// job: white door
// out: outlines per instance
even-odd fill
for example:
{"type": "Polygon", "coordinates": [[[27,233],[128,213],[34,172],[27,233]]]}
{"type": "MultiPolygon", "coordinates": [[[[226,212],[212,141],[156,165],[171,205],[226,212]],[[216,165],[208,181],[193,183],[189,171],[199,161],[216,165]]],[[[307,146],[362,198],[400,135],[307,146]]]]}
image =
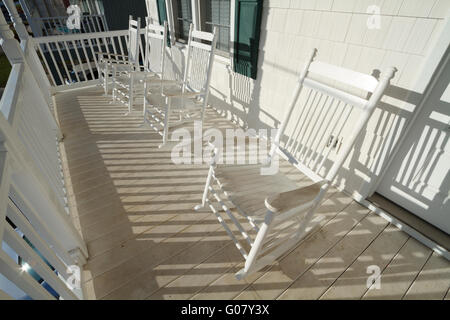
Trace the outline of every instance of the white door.
{"type": "Polygon", "coordinates": [[[446,62],[435,86],[432,91],[428,100],[419,114],[413,127],[390,166],[377,190],[377,192],[449,234],[450,234],[450,140],[450,72],[449,53],[444,60],[446,62]]]}

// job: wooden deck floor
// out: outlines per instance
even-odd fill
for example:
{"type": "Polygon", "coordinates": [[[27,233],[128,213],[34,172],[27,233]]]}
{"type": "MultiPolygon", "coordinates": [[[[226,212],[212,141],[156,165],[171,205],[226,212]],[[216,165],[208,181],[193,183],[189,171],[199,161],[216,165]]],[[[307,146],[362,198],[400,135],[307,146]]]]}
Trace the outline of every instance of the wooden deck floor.
{"type": "MultiPolygon", "coordinates": [[[[335,190],[330,191],[319,211],[324,217],[319,228],[282,259],[244,281],[237,281],[233,275],[243,266],[241,256],[212,213],[197,213],[192,209],[200,200],[207,172],[206,165],[175,165],[171,162],[170,151],[157,149],[160,139],[148,129],[138,127],[142,120],[139,111],[124,118],[126,107],[110,104],[97,87],[60,93],[56,97],[58,115],[64,135],[65,167],[73,215],[78,219],[78,226],[88,246],[90,256],[83,274],[83,288],[87,299],[372,299],[450,299],[450,263],[344,194],[335,190]],[[378,266],[382,272],[380,289],[367,289],[367,268],[370,264],[378,266]]],[[[233,125],[210,110],[204,125],[224,128],[233,125]]]]}

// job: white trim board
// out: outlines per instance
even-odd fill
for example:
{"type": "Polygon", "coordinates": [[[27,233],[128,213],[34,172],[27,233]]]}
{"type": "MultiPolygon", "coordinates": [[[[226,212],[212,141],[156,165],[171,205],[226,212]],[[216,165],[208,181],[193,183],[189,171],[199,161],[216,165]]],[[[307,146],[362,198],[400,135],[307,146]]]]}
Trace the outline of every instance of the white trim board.
{"type": "Polygon", "coordinates": [[[426,246],[441,256],[450,261],[450,252],[435,242],[416,230],[410,226],[394,217],[387,212],[377,206],[371,202],[365,199],[353,197],[356,201],[376,214],[383,218],[387,221],[406,233],[410,236],[426,246]]]}

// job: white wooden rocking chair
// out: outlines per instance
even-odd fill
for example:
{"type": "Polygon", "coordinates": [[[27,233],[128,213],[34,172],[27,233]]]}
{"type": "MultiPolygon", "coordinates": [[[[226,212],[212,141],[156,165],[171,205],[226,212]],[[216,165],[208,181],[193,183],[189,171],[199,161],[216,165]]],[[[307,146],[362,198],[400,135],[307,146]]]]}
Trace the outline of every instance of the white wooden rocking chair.
{"type": "Polygon", "coordinates": [[[194,30],[191,23],[187,48],[186,64],[182,81],[177,80],[175,72],[166,72],[167,69],[174,69],[174,63],[173,59],[165,62],[162,80],[155,86],[146,85],[144,90],[144,121],[150,125],[163,138],[162,147],[168,142],[169,128],[182,125],[188,121],[192,121],[195,115],[200,114],[200,120],[203,121],[204,114],[208,101],[210,83],[217,37],[217,27],[211,33],[194,30]]]}
{"type": "MultiPolygon", "coordinates": [[[[151,24],[151,18],[147,17],[146,21],[145,36],[145,54],[143,66],[136,65],[128,70],[115,70],[119,65],[113,65],[113,101],[118,101],[128,106],[128,115],[132,110],[133,106],[140,90],[141,96],[144,90],[143,83],[150,83],[159,84],[163,77],[164,64],[165,60],[167,44],[167,22],[162,26],[158,24],[151,24]]],[[[145,107],[142,112],[145,114],[145,107]]]]}
{"type": "Polygon", "coordinates": [[[311,185],[302,188],[282,174],[262,175],[261,170],[265,165],[216,165],[217,149],[215,153],[208,174],[201,205],[196,206],[195,210],[211,209],[232,239],[245,259],[245,267],[236,273],[236,277],[240,279],[265,267],[294,247],[319,221],[314,215],[323,198],[344,162],[396,71],[395,67],[387,69],[379,81],[372,76],[320,62],[313,61],[317,51],[315,48],[300,76],[287,112],[270,150],[268,157],[268,164],[276,156],[281,156],[312,181],[311,185]],[[369,99],[364,99],[329,85],[330,81],[360,89],[371,94],[369,99]],[[330,158],[330,153],[338,138],[345,134],[343,144],[337,152],[334,162],[330,158]],[[224,211],[243,237],[240,241],[222,216],[224,211]],[[239,217],[247,222],[243,225],[238,221],[239,217]],[[252,230],[244,227],[250,225],[252,230]]]}
{"type": "MultiPolygon", "coordinates": [[[[141,22],[139,17],[136,21],[130,14],[129,18],[128,41],[127,55],[116,54],[104,52],[95,52],[98,56],[98,73],[100,84],[104,89],[105,95],[108,95],[109,91],[110,78],[115,76],[114,72],[120,72],[127,71],[135,67],[134,66],[139,64],[139,51],[140,29],[141,22]]],[[[104,44],[108,46],[108,43],[104,44]]]]}

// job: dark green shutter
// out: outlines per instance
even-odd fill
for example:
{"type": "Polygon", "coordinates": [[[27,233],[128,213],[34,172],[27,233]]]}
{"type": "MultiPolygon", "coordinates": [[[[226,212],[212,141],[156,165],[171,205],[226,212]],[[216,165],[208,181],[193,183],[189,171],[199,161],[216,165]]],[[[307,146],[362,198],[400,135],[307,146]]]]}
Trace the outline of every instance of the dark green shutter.
{"type": "Polygon", "coordinates": [[[166,6],[165,0],[157,0],[158,16],[160,24],[161,25],[163,25],[164,21],[167,21],[167,17],[166,6]]]}
{"type": "Polygon", "coordinates": [[[234,55],[234,71],[249,77],[256,79],[257,72],[258,54],[259,41],[261,24],[261,20],[263,4],[263,0],[236,0],[235,7],[235,32],[234,55]]]}
{"type": "MultiPolygon", "coordinates": [[[[164,0],[157,0],[158,17],[159,19],[160,25],[163,25],[165,21],[168,21],[167,16],[166,5],[166,1],[164,0]]],[[[167,37],[167,44],[169,47],[171,46],[170,35],[168,32],[167,37]]]]}

